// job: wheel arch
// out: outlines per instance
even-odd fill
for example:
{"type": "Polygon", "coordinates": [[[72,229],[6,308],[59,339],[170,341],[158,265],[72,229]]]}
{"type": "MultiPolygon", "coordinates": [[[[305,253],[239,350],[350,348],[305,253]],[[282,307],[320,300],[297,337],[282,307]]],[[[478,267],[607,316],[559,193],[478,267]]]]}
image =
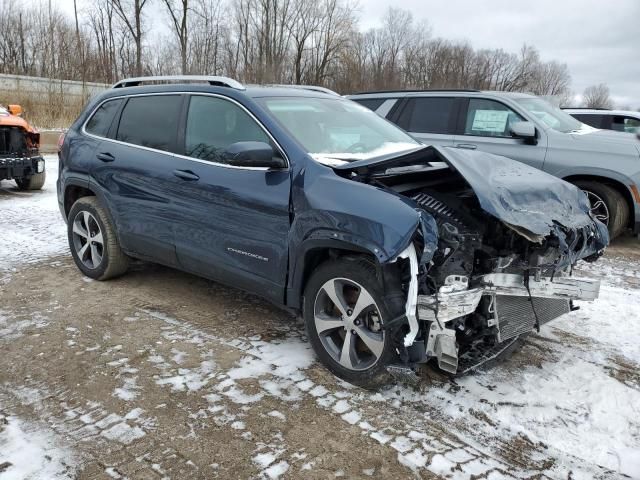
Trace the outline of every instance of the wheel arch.
{"type": "Polygon", "coordinates": [[[598,175],[582,174],[577,175],[570,175],[562,178],[564,180],[573,184],[580,181],[591,181],[600,183],[608,186],[619,192],[625,200],[631,213],[628,220],[628,226],[632,227],[634,222],[634,214],[636,209],[634,199],[629,187],[619,180],[608,177],[598,175]]]}
{"type": "Polygon", "coordinates": [[[374,252],[360,245],[346,241],[341,240],[323,239],[313,239],[305,242],[301,247],[290,272],[289,286],[286,295],[286,305],[291,308],[298,310],[302,309],[302,297],[308,280],[315,268],[327,261],[347,256],[356,256],[366,258],[379,268],[380,264],[374,252]]]}

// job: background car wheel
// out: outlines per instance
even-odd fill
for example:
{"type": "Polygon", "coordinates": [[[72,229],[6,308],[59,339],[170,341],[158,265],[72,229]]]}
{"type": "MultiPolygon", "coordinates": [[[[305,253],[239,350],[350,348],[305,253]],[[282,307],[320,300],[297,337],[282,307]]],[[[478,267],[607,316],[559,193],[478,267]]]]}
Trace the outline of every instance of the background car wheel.
{"type": "Polygon", "coordinates": [[[313,273],[306,286],[304,300],[304,316],[308,338],[320,360],[337,376],[349,382],[365,388],[373,389],[390,382],[391,378],[385,367],[397,358],[391,332],[382,329],[384,321],[397,317],[404,306],[403,302],[398,301],[402,296],[387,294],[377,277],[375,268],[364,260],[339,259],[324,263],[313,273]],[[395,305],[389,305],[388,298],[395,299],[395,305]]]}
{"type": "Polygon", "coordinates": [[[44,185],[46,178],[46,172],[42,171],[44,172],[34,174],[27,178],[20,179],[16,179],[16,184],[20,190],[40,190],[44,185]]]}
{"type": "Polygon", "coordinates": [[[611,240],[619,235],[627,228],[630,213],[628,204],[622,194],[613,188],[597,182],[587,181],[576,182],[576,186],[582,189],[588,196],[594,216],[607,225],[611,240]]]}
{"type": "Polygon", "coordinates": [[[120,275],[126,272],[128,265],[128,258],[121,250],[114,228],[106,211],[99,203],[96,197],[82,197],[73,204],[68,216],[68,240],[72,255],[77,266],[86,276],[99,280],[106,280],[120,275]]]}

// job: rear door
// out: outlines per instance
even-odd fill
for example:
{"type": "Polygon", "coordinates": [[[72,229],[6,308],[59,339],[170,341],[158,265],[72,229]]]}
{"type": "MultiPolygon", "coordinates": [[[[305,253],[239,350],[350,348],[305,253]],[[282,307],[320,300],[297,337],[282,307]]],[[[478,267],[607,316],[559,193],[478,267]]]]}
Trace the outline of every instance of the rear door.
{"type": "Polygon", "coordinates": [[[173,224],[177,220],[171,207],[172,199],[181,194],[176,190],[173,176],[176,142],[180,111],[184,97],[179,94],[132,95],[124,101],[118,118],[108,139],[103,140],[96,150],[97,163],[92,172],[92,177],[105,197],[117,228],[120,240],[125,249],[142,257],[169,265],[177,264],[173,236],[173,224]]]}
{"type": "Polygon", "coordinates": [[[404,101],[404,105],[389,119],[424,143],[430,145],[453,146],[457,112],[457,102],[455,97],[447,97],[427,96],[425,97],[409,97],[404,101]]]}
{"type": "Polygon", "coordinates": [[[521,139],[513,138],[510,134],[510,124],[514,122],[526,121],[523,117],[505,104],[496,100],[480,98],[468,98],[463,104],[458,130],[460,134],[456,135],[454,141],[454,147],[464,149],[477,150],[503,156],[528,164],[536,168],[542,169],[546,153],[546,136],[544,132],[538,131],[539,138],[536,144],[528,143],[521,139]]]}
{"type": "Polygon", "coordinates": [[[183,131],[180,136],[180,148],[183,154],[171,187],[180,193],[175,206],[179,220],[175,224],[175,241],[180,265],[187,270],[260,294],[279,302],[283,300],[286,281],[288,251],[290,176],[289,169],[269,170],[265,168],[236,167],[226,164],[222,152],[235,142],[253,141],[269,143],[278,151],[278,147],[263,126],[240,104],[224,96],[191,94],[187,105],[183,131]]]}

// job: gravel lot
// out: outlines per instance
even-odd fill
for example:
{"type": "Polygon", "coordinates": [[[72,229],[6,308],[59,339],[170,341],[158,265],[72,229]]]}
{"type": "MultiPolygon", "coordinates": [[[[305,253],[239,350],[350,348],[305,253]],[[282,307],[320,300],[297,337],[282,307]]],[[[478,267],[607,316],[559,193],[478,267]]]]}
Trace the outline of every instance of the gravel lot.
{"type": "Polygon", "coordinates": [[[547,326],[539,335],[531,335],[522,350],[494,369],[453,381],[428,371],[418,389],[398,386],[376,393],[362,391],[336,379],[317,363],[305,339],[300,321],[256,297],[196,277],[154,265],[138,263],[124,278],[99,283],[82,276],[67,253],[66,233],[55,199],[56,157],[48,157],[48,182],[43,192],[23,193],[4,181],[0,188],[0,479],[103,478],[427,478],[640,478],[640,250],[637,239],[626,239],[613,246],[599,263],[582,266],[578,273],[603,279],[601,299],[547,326]]]}

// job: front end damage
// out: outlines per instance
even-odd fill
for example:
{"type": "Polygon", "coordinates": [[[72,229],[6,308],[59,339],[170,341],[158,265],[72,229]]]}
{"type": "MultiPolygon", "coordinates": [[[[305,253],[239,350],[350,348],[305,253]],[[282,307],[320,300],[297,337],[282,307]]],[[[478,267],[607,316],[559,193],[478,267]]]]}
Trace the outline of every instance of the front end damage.
{"type": "Polygon", "coordinates": [[[575,308],[572,301],[593,301],[599,296],[599,281],[573,277],[573,268],[579,260],[594,261],[601,255],[609,240],[606,227],[591,215],[587,199],[579,189],[545,173],[505,158],[483,153],[465,152],[447,148],[425,147],[396,157],[357,162],[335,168],[339,174],[413,200],[420,224],[411,243],[393,260],[402,270],[407,301],[402,317],[394,320],[386,327],[395,329],[399,354],[405,367],[435,359],[440,369],[453,374],[464,373],[507,351],[518,339],[575,308]]]}
{"type": "Polygon", "coordinates": [[[0,107],[0,180],[9,179],[22,179],[44,171],[45,163],[39,152],[40,134],[23,119],[10,114],[0,107]]]}

